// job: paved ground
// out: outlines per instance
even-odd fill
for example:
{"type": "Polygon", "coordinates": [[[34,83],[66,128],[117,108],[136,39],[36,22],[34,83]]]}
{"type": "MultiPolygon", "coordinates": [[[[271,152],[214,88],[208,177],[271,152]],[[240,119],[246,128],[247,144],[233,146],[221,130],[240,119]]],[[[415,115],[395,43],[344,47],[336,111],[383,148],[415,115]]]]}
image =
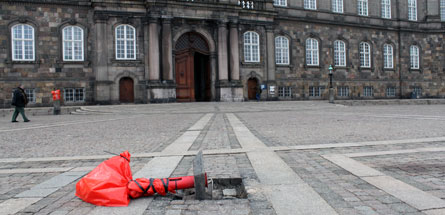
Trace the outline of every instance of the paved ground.
{"type": "Polygon", "coordinates": [[[242,103],[202,103],[101,106],[87,106],[84,115],[33,116],[30,123],[9,123],[10,117],[0,118],[0,163],[0,214],[206,214],[445,214],[445,116],[445,105],[352,106],[333,105],[325,102],[246,102],[242,103]],[[235,198],[227,196],[221,200],[198,201],[189,198],[183,200],[171,195],[164,197],[158,196],[133,200],[127,208],[113,208],[99,207],[83,202],[74,196],[75,185],[80,178],[105,159],[113,156],[106,152],[119,153],[128,149],[132,155],[131,165],[134,177],[164,177],[189,175],[193,173],[192,164],[194,154],[203,149],[205,170],[215,180],[242,178],[248,198],[235,198]]]}

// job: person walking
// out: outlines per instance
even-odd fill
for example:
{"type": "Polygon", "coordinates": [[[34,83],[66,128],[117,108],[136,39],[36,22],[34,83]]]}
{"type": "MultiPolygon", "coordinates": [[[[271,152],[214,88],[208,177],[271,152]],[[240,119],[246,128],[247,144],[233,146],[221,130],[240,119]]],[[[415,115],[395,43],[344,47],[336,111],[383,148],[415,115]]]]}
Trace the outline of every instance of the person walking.
{"type": "Polygon", "coordinates": [[[15,89],[13,94],[12,105],[15,106],[15,110],[12,117],[12,122],[18,122],[16,119],[19,113],[21,114],[24,121],[25,122],[29,122],[30,120],[26,117],[24,108],[28,103],[28,99],[26,93],[25,93],[23,84],[22,84],[17,88],[15,89]]]}
{"type": "Polygon", "coordinates": [[[256,97],[257,101],[260,101],[262,90],[260,86],[258,84],[256,91],[256,97]]]}

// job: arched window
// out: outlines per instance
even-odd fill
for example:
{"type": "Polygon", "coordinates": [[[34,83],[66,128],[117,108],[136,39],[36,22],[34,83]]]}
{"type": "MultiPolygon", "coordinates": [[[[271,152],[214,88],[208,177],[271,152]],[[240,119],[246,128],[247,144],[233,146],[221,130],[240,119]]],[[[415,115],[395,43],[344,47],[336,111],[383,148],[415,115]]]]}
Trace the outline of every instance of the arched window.
{"type": "Polygon", "coordinates": [[[25,24],[19,24],[12,27],[12,59],[15,61],[34,61],[35,59],[35,42],[34,29],[32,26],[25,24]]]}
{"type": "Polygon", "coordinates": [[[275,38],[275,56],[276,64],[289,64],[289,42],[287,38],[283,36],[279,36],[275,38]]]}
{"type": "Polygon", "coordinates": [[[384,68],[388,69],[392,69],[393,67],[393,46],[389,44],[384,44],[383,49],[384,64],[384,68]]]}
{"type": "Polygon", "coordinates": [[[316,4],[316,0],[304,0],[304,8],[306,9],[315,10],[317,9],[316,4]]]}
{"type": "Polygon", "coordinates": [[[257,33],[253,32],[248,32],[244,33],[244,58],[245,62],[259,62],[260,57],[259,50],[259,36],[257,33]]]}
{"type": "Polygon", "coordinates": [[[382,14],[381,13],[382,18],[390,19],[391,17],[391,0],[382,0],[381,3],[381,12],[382,14]]]}
{"type": "Polygon", "coordinates": [[[63,60],[66,61],[83,61],[84,59],[84,55],[83,48],[84,50],[83,37],[83,29],[77,26],[68,26],[64,28],[63,29],[62,33],[63,41],[63,60]]]}
{"type": "Polygon", "coordinates": [[[411,21],[417,21],[417,0],[408,0],[408,19],[411,21]]]}
{"type": "Polygon", "coordinates": [[[337,66],[346,66],[346,47],[344,42],[339,40],[338,40],[334,42],[334,65],[337,66]]]}
{"type": "Polygon", "coordinates": [[[410,61],[411,69],[417,69],[421,68],[419,66],[419,47],[414,45],[410,47],[410,61]]]}
{"type": "Polygon", "coordinates": [[[332,11],[336,13],[343,13],[343,0],[332,0],[332,11]]]}
{"type": "Polygon", "coordinates": [[[360,43],[360,65],[361,67],[365,67],[367,68],[371,67],[371,59],[370,54],[371,52],[369,43],[365,42],[361,42],[363,43],[360,43]]]}
{"type": "Polygon", "coordinates": [[[368,16],[368,0],[357,0],[358,14],[359,15],[364,16],[368,16]]]}
{"type": "Polygon", "coordinates": [[[116,39],[116,59],[123,60],[132,60],[136,59],[136,37],[135,28],[129,25],[120,25],[115,28],[116,39]]]}
{"type": "Polygon", "coordinates": [[[306,64],[309,65],[314,66],[318,66],[319,64],[319,57],[318,42],[317,40],[312,38],[308,38],[306,41],[306,64]]]}

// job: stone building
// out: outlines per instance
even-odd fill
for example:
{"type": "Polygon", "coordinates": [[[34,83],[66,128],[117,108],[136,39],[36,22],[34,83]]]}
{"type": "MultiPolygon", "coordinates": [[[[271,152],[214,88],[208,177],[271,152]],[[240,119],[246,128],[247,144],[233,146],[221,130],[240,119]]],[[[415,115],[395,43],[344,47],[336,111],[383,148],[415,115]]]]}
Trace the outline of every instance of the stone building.
{"type": "Polygon", "coordinates": [[[445,54],[444,50],[445,14],[445,1],[439,0],[188,0],[0,0],[0,107],[10,107],[12,89],[20,83],[24,83],[33,106],[51,105],[50,90],[62,88],[65,105],[127,103],[210,101],[242,101],[253,99],[259,85],[263,88],[262,99],[273,100],[293,100],[326,99],[329,86],[329,65],[333,66],[333,83],[336,99],[361,99],[408,98],[415,94],[421,97],[436,98],[445,98],[445,54]]]}

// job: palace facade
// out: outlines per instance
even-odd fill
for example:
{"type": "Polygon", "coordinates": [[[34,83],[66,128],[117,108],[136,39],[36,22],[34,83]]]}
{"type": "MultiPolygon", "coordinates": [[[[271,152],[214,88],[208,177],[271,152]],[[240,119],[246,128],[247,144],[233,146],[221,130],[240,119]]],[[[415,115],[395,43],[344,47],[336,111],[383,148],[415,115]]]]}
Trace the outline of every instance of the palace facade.
{"type": "Polygon", "coordinates": [[[263,87],[261,97],[265,100],[295,100],[328,99],[329,67],[332,66],[333,84],[336,99],[375,99],[420,97],[427,98],[445,98],[445,47],[444,43],[445,23],[445,0],[187,0],[0,0],[0,107],[10,107],[13,88],[23,82],[33,106],[51,106],[51,89],[62,89],[64,105],[167,102],[220,101],[243,101],[255,98],[256,88],[263,87]]]}

